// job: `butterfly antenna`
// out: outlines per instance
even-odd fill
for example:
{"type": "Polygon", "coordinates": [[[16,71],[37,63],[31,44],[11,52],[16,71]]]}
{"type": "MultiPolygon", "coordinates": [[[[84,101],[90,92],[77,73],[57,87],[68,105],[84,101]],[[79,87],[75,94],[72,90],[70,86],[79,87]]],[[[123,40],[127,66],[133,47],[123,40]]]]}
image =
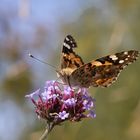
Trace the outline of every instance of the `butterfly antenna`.
{"type": "Polygon", "coordinates": [[[58,72],[55,66],[52,65],[42,60],[37,58],[31,54],[30,53],[28,54],[29,56],[30,57],[44,64],[48,65],[53,68],[56,72],[58,72]]]}

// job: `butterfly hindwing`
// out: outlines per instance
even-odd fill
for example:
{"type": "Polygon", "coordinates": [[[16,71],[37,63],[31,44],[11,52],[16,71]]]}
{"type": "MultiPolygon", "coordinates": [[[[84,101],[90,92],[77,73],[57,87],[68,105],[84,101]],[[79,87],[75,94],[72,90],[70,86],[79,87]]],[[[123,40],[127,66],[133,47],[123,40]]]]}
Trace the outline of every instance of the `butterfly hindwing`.
{"type": "Polygon", "coordinates": [[[84,63],[81,57],[74,52],[73,49],[74,48],[78,47],[77,46],[77,45],[74,39],[71,35],[67,35],[65,39],[64,40],[62,51],[61,65],[61,69],[68,68],[76,69],[77,68],[83,65],[84,63]]]}
{"type": "Polygon", "coordinates": [[[92,86],[96,87],[100,86],[103,87],[107,87],[112,84],[116,80],[118,76],[121,71],[122,70],[129,64],[135,61],[137,58],[139,54],[139,52],[134,50],[129,50],[131,51],[117,53],[113,55],[109,55],[95,60],[96,61],[92,61],[89,63],[85,64],[77,69],[73,71],[70,77],[70,82],[73,84],[77,85],[81,87],[87,87],[92,86]]]}

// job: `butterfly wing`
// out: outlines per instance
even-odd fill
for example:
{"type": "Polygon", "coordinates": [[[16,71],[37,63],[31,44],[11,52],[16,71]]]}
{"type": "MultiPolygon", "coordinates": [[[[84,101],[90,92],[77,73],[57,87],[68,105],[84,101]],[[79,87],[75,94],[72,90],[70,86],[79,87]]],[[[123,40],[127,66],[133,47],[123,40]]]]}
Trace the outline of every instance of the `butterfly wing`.
{"type": "Polygon", "coordinates": [[[75,69],[83,65],[84,63],[81,57],[74,52],[73,49],[74,48],[78,47],[77,46],[77,45],[74,39],[71,35],[67,35],[65,39],[64,40],[62,51],[61,64],[61,69],[69,68],[74,69],[75,69]]]}
{"type": "Polygon", "coordinates": [[[96,87],[100,86],[103,87],[107,87],[113,83],[117,78],[121,71],[129,64],[134,62],[137,58],[139,54],[139,52],[134,50],[129,50],[131,51],[117,53],[113,55],[109,55],[98,59],[89,63],[85,64],[74,71],[72,73],[70,77],[70,81],[71,85],[77,85],[81,87],[87,87],[92,86],[96,87]]]}

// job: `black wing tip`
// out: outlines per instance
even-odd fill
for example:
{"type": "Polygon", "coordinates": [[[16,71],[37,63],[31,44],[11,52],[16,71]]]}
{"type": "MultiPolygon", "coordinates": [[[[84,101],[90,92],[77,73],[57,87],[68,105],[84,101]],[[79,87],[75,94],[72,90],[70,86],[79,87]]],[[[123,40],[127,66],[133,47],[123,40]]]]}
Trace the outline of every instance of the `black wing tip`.
{"type": "Polygon", "coordinates": [[[69,37],[72,38],[74,37],[70,34],[69,34],[65,37],[69,37]]]}
{"type": "MultiPolygon", "coordinates": [[[[130,50],[127,52],[133,53],[139,56],[140,55],[140,51],[136,50],[130,50]]],[[[125,52],[125,51],[124,50],[124,52],[125,52]]]]}
{"type": "Polygon", "coordinates": [[[72,48],[76,48],[77,46],[77,44],[75,40],[72,35],[71,36],[70,34],[66,36],[64,40],[64,44],[63,44],[66,48],[71,49],[72,48]]]}
{"type": "Polygon", "coordinates": [[[132,53],[132,54],[135,58],[135,60],[137,60],[140,54],[140,51],[135,50],[131,50],[128,52],[132,53]]]}
{"type": "Polygon", "coordinates": [[[74,40],[75,41],[73,36],[71,34],[67,34],[69,35],[66,35],[65,40],[69,39],[70,40],[74,40]]]}
{"type": "MultiPolygon", "coordinates": [[[[127,50],[129,51],[124,51],[120,53],[116,53],[119,54],[123,54],[125,56],[123,57],[131,58],[133,60],[137,60],[140,54],[140,51],[136,50],[127,50]]],[[[130,60],[130,59],[129,58],[129,60],[130,60]]],[[[133,62],[133,61],[132,60],[132,62],[133,62]]]]}

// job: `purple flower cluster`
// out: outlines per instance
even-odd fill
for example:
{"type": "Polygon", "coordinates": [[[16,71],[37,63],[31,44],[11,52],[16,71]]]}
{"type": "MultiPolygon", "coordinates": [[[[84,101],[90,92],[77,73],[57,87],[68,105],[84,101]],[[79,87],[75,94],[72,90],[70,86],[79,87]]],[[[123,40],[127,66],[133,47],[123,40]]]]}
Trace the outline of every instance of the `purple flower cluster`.
{"type": "Polygon", "coordinates": [[[68,86],[65,86],[55,81],[47,81],[43,92],[40,91],[40,89],[32,93],[33,94],[26,95],[26,97],[30,98],[35,106],[35,111],[38,116],[39,117],[44,119],[51,123],[55,124],[59,124],[64,121],[68,120],[73,121],[79,121],[83,118],[95,118],[96,116],[96,114],[94,112],[94,101],[95,101],[92,97],[88,95],[87,89],[83,88],[73,89],[68,86]]]}

